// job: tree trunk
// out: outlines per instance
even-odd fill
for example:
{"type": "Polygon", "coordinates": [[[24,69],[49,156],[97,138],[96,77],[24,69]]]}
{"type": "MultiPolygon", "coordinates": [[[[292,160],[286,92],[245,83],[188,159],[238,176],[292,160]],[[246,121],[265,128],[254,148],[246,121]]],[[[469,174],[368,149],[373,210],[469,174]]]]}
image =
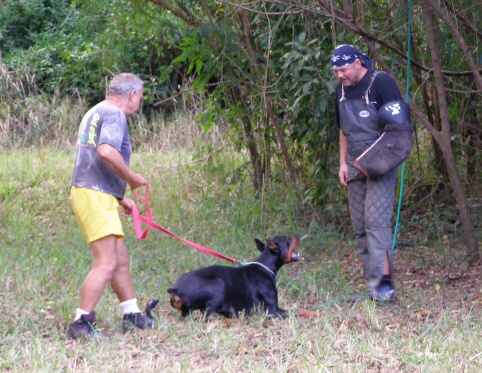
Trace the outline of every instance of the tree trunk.
{"type": "MultiPolygon", "coordinates": [[[[284,158],[290,180],[292,185],[296,186],[296,179],[294,171],[283,135],[278,124],[278,119],[276,116],[272,101],[264,89],[261,95],[262,95],[266,110],[266,114],[275,131],[276,137],[284,158]]],[[[253,41],[250,24],[244,13],[243,8],[237,4],[237,0],[233,1],[236,7],[238,7],[238,15],[243,29],[244,37],[244,41],[247,48],[248,55],[251,61],[251,66],[254,70],[258,81],[263,87],[267,87],[266,81],[260,71],[258,65],[255,52],[253,48],[253,41]],[[261,84],[262,81],[266,84],[261,84]]]]}
{"type": "MultiPolygon", "coordinates": [[[[266,162],[263,162],[259,153],[257,144],[256,140],[254,136],[252,124],[250,119],[248,115],[243,115],[241,119],[243,128],[244,136],[245,137],[243,142],[246,146],[248,150],[250,157],[251,166],[253,170],[253,187],[255,194],[261,190],[263,182],[263,178],[266,172],[266,162]]],[[[232,87],[231,89],[233,100],[238,104],[243,102],[242,93],[239,87],[232,87]]]]}
{"type": "Polygon", "coordinates": [[[440,57],[437,41],[436,29],[434,27],[432,16],[432,8],[427,2],[427,0],[419,0],[422,10],[427,32],[427,38],[432,59],[435,82],[437,91],[442,129],[439,131],[434,131],[434,139],[440,147],[444,158],[452,187],[454,191],[462,225],[465,231],[466,243],[466,254],[469,260],[472,261],[479,259],[480,255],[474,226],[468,210],[467,201],[451,145],[450,130],[450,123],[449,119],[446,92],[443,79],[440,57]]]}

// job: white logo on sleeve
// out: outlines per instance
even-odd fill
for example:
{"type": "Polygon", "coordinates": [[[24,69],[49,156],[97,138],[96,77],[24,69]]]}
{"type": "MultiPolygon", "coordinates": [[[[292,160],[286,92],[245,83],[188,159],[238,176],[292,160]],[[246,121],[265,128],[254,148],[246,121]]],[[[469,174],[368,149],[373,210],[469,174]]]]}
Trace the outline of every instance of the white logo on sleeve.
{"type": "Polygon", "coordinates": [[[385,107],[385,110],[390,111],[391,111],[392,115],[395,115],[400,114],[401,108],[400,104],[398,103],[391,105],[385,107]]]}

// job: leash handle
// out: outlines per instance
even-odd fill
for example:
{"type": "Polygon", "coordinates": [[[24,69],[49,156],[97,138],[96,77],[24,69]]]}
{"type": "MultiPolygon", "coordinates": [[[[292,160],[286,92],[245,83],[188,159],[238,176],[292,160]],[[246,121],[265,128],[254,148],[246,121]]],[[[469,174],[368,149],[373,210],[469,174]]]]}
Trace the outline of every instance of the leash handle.
{"type": "Polygon", "coordinates": [[[234,263],[239,263],[237,260],[224,255],[198,244],[192,242],[178,236],[161,226],[152,221],[152,215],[148,199],[149,186],[147,183],[146,188],[145,197],[132,190],[132,194],[144,202],[146,210],[146,217],[139,214],[136,204],[132,200],[131,211],[131,215],[133,219],[136,235],[138,239],[145,239],[151,227],[171,236],[190,246],[195,249],[213,256],[227,260],[234,263]],[[142,231],[140,224],[142,221],[147,227],[142,231]]]}

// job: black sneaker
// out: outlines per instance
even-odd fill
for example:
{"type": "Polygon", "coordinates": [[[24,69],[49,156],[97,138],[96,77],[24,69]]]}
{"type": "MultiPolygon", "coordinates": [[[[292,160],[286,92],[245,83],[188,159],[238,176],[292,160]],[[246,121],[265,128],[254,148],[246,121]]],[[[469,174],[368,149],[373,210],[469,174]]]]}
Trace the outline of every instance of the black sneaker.
{"type": "Polygon", "coordinates": [[[369,296],[373,299],[371,300],[382,303],[386,302],[390,302],[394,300],[395,296],[395,291],[394,287],[390,284],[382,282],[376,289],[373,293],[373,291],[369,292],[369,296]]]}
{"type": "Polygon", "coordinates": [[[97,331],[95,325],[95,312],[93,311],[88,314],[84,314],[78,319],[74,321],[69,324],[68,333],[68,337],[74,340],[84,337],[93,338],[97,336],[97,331]]]}
{"type": "Polygon", "coordinates": [[[124,314],[123,319],[122,327],[124,331],[128,330],[133,326],[139,329],[143,329],[147,328],[151,329],[154,328],[154,323],[155,325],[154,319],[144,315],[139,312],[137,313],[130,313],[124,314]]]}

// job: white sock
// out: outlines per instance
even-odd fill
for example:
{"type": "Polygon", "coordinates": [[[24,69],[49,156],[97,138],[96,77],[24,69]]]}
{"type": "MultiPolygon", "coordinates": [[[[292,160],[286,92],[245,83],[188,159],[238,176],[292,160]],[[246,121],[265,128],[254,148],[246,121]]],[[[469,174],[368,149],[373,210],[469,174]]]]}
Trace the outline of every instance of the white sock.
{"type": "Polygon", "coordinates": [[[87,312],[79,308],[77,308],[76,313],[75,320],[73,321],[80,319],[81,316],[87,314],[89,314],[89,312],[87,312]]]}
{"type": "Polygon", "coordinates": [[[123,314],[134,313],[139,313],[141,312],[137,304],[137,300],[138,299],[134,298],[133,299],[122,302],[119,304],[122,312],[123,314]]]}

